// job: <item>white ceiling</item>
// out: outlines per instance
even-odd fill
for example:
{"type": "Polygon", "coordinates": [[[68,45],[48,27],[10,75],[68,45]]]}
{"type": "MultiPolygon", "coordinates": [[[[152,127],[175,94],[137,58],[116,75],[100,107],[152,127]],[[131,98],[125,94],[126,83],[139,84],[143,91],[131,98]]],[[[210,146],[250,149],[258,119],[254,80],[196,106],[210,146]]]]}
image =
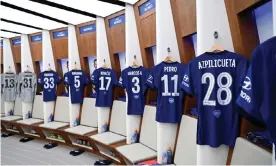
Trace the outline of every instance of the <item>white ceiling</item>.
{"type": "Polygon", "coordinates": [[[16,36],[21,36],[18,34],[8,32],[0,31],[0,36],[7,38],[15,37],[16,36]]]}
{"type": "Polygon", "coordinates": [[[28,34],[35,33],[41,31],[41,30],[36,29],[27,27],[25,26],[18,25],[14,24],[1,21],[0,20],[1,29],[4,29],[16,32],[21,32],[19,33],[28,34]]]}
{"type": "MultiPolygon", "coordinates": [[[[45,5],[27,0],[0,0],[8,3],[45,15],[74,25],[90,21],[95,20],[95,18],[64,10],[46,5],[45,5]]],[[[37,16],[30,14],[4,6],[0,6],[0,17],[9,20],[33,26],[48,30],[57,29],[57,28],[66,27],[67,25],[37,16]]],[[[124,9],[124,7],[96,0],[47,0],[49,1],[80,10],[99,16],[104,17],[124,9]]],[[[25,34],[29,34],[41,31],[36,29],[5,22],[0,20],[0,28],[25,34]]],[[[20,36],[17,34],[0,31],[0,36],[8,38],[16,36],[20,36]]],[[[134,4],[139,0],[119,0],[126,3],[134,4]]]]}
{"type": "MultiPolygon", "coordinates": [[[[75,8],[91,13],[95,14],[99,16],[105,17],[111,14],[121,10],[125,8],[120,6],[107,3],[96,0],[47,0],[53,2],[67,6],[74,8],[75,8]]],[[[131,1],[133,0],[128,0],[131,1]]]]}

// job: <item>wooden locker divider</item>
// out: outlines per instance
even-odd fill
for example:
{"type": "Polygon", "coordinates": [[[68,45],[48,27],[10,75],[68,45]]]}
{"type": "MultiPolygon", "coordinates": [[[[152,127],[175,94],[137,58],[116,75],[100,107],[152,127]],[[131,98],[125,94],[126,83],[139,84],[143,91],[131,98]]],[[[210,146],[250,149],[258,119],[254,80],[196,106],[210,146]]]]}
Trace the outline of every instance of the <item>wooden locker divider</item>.
{"type": "MultiPolygon", "coordinates": [[[[38,41],[34,41],[33,43],[32,38],[32,36],[41,35],[42,35],[41,32],[37,32],[39,33],[35,33],[27,36],[29,36],[29,41],[31,53],[32,58],[34,67],[34,72],[38,78],[41,71],[42,72],[41,70],[40,72],[40,66],[39,62],[42,61],[42,40],[38,41]]],[[[37,92],[43,91],[42,90],[42,88],[40,84],[38,84],[37,88],[37,92]]]]}
{"type": "MultiPolygon", "coordinates": [[[[134,4],[134,10],[137,28],[141,52],[142,59],[143,63],[143,66],[149,69],[151,69],[154,65],[154,60],[151,51],[151,47],[156,46],[156,12],[155,8],[154,8],[142,15],[139,14],[139,6],[140,6],[148,1],[149,0],[141,0],[134,4]]],[[[146,100],[146,104],[149,105],[151,101],[156,101],[157,99],[157,91],[155,90],[149,89],[147,95],[146,100]]]]}
{"type": "MultiPolygon", "coordinates": [[[[116,71],[117,77],[119,78],[121,74],[121,69],[119,64],[120,64],[119,58],[117,55],[118,53],[127,51],[126,50],[125,47],[125,23],[116,25],[112,27],[109,26],[109,20],[115,17],[125,14],[125,11],[123,10],[120,11],[115,13],[110,15],[110,16],[105,17],[105,24],[107,36],[108,44],[109,48],[111,65],[113,70],[116,71]]],[[[118,99],[118,97],[126,96],[125,95],[125,93],[123,89],[119,87],[116,87],[114,93],[114,99],[118,99]]]]}
{"type": "Polygon", "coordinates": [[[17,36],[17,37],[10,38],[10,42],[12,50],[12,51],[14,62],[16,72],[18,75],[21,71],[21,44],[17,45],[13,45],[12,42],[12,41],[16,39],[21,39],[21,36],[17,36]]]}
{"type": "MultiPolygon", "coordinates": [[[[76,33],[77,37],[78,47],[80,58],[80,62],[82,70],[89,74],[89,80],[92,73],[90,73],[89,66],[88,56],[96,56],[96,31],[83,34],[80,33],[80,27],[86,26],[92,24],[96,24],[96,21],[91,21],[89,22],[88,22],[76,25],[76,33]]],[[[89,96],[92,92],[92,86],[93,85],[89,84],[85,87],[84,93],[85,97],[89,96]]]]}
{"type": "Polygon", "coordinates": [[[62,68],[61,59],[65,59],[68,58],[68,37],[54,39],[53,35],[55,31],[56,32],[66,30],[68,30],[68,28],[66,27],[62,28],[60,28],[53,30],[50,31],[50,35],[53,52],[54,59],[54,63],[56,68],[56,71],[63,79],[59,85],[58,86],[57,91],[57,95],[60,96],[64,91],[65,93],[65,88],[63,74],[62,68]]]}

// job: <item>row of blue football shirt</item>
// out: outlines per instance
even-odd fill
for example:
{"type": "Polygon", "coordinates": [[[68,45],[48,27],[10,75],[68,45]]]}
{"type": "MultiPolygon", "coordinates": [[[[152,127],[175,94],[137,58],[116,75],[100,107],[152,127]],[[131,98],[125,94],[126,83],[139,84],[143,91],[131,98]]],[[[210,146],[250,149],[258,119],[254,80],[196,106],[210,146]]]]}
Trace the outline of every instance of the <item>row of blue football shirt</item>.
{"type": "MultiPolygon", "coordinates": [[[[202,145],[208,145],[212,147],[218,147],[223,144],[233,147],[239,131],[239,109],[238,104],[251,115],[266,123],[273,141],[275,142],[275,122],[276,124],[275,111],[275,84],[275,57],[267,55],[265,59],[265,53],[275,55],[275,48],[269,48],[274,51],[268,52],[263,50],[263,46],[259,46],[253,55],[252,63],[247,74],[248,63],[245,57],[225,50],[218,52],[207,52],[193,59],[187,66],[177,62],[162,62],[149,70],[141,66],[137,67],[129,67],[123,70],[118,82],[115,71],[105,68],[96,69],[91,76],[91,82],[95,85],[96,93],[96,106],[101,107],[111,107],[113,102],[113,92],[114,86],[118,85],[126,89],[128,100],[127,111],[129,115],[139,115],[143,114],[145,103],[145,93],[148,87],[158,90],[156,121],[164,123],[180,123],[183,112],[184,95],[194,95],[197,99],[198,120],[197,139],[197,144],[202,145]],[[259,66],[269,62],[270,71],[267,66],[262,66],[263,71],[259,68],[254,66],[256,62],[259,66]]],[[[71,103],[82,103],[83,99],[83,87],[90,82],[86,73],[80,70],[73,70],[65,74],[64,83],[70,86],[71,103]]],[[[44,71],[39,78],[39,83],[44,84],[44,101],[49,100],[54,100],[56,95],[54,91],[52,94],[53,98],[48,96],[49,88],[53,89],[60,79],[56,72],[50,71],[44,71]]],[[[275,37],[264,44],[268,47],[276,44],[275,37]]]]}

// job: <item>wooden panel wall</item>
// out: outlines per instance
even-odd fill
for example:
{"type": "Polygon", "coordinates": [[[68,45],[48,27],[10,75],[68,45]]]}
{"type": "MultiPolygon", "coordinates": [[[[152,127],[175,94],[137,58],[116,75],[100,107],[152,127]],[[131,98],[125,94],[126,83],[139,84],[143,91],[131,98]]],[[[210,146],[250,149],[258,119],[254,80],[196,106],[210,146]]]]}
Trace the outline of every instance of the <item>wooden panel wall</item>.
{"type": "Polygon", "coordinates": [[[57,59],[63,59],[68,58],[68,37],[54,39],[53,37],[53,33],[59,31],[66,30],[67,28],[67,27],[65,28],[61,28],[50,31],[51,38],[53,50],[54,55],[56,58],[57,59]]]}
{"type": "Polygon", "coordinates": [[[139,0],[134,6],[135,16],[136,20],[137,30],[139,38],[140,48],[141,46],[141,52],[142,56],[143,64],[145,67],[150,68],[154,66],[153,58],[149,49],[151,47],[156,45],[156,18],[155,9],[153,9],[144,14],[140,16],[139,13],[139,6],[148,1],[146,0],[139,0]]]}
{"type": "Polygon", "coordinates": [[[126,51],[125,48],[125,24],[121,24],[111,27],[109,27],[109,20],[113,18],[121,15],[125,13],[124,9],[123,11],[118,12],[109,16],[105,18],[105,22],[107,35],[108,44],[110,53],[110,57],[112,68],[118,73],[120,73],[120,69],[121,70],[116,63],[117,63],[116,59],[115,54],[126,51]]]}
{"type": "MultiPolygon", "coordinates": [[[[83,34],[80,34],[80,27],[96,23],[96,21],[89,21],[91,22],[84,23],[77,25],[76,26],[76,32],[78,44],[79,53],[80,57],[81,69],[90,75],[93,73],[90,73],[89,66],[88,57],[91,56],[96,56],[96,32],[91,32],[83,34]]],[[[88,96],[92,91],[92,87],[90,83],[85,89],[85,96],[88,96]]]]}
{"type": "Polygon", "coordinates": [[[17,37],[10,38],[10,42],[12,50],[13,58],[14,60],[16,73],[20,73],[21,71],[21,44],[17,45],[13,45],[12,42],[12,40],[21,38],[21,36],[17,36],[17,37]]]}
{"type": "Polygon", "coordinates": [[[36,33],[29,35],[29,38],[31,53],[33,61],[42,61],[42,41],[38,41],[34,42],[31,41],[31,37],[36,35],[40,35],[42,33],[36,33]]]}
{"type": "MultiPolygon", "coordinates": [[[[116,25],[117,26],[109,27],[109,20],[120,15],[125,14],[125,11],[123,10],[106,17],[105,20],[105,24],[107,36],[108,44],[109,48],[111,65],[113,70],[116,71],[118,79],[120,77],[121,73],[121,69],[119,64],[120,64],[118,53],[127,51],[126,50],[125,43],[125,23],[116,25]]],[[[114,94],[115,98],[122,96],[125,96],[125,94],[122,88],[116,87],[115,92],[114,94]]]]}
{"type": "Polygon", "coordinates": [[[196,33],[196,1],[194,0],[176,0],[173,2],[172,0],[174,6],[171,7],[174,9],[173,12],[176,10],[177,10],[178,20],[180,28],[181,33],[181,37],[189,36],[190,35],[196,33]]]}
{"type": "MultiPolygon", "coordinates": [[[[36,33],[29,35],[29,42],[31,53],[33,63],[34,67],[34,73],[36,74],[37,78],[42,71],[40,71],[40,65],[39,61],[42,61],[42,41],[32,42],[31,37],[36,35],[40,35],[42,33],[38,32],[40,33],[36,33]]],[[[38,84],[37,91],[38,92],[42,91],[42,88],[40,84],[38,84]]]]}
{"type": "Polygon", "coordinates": [[[97,22],[95,21],[89,21],[91,22],[84,23],[77,25],[76,24],[76,29],[78,44],[79,51],[80,57],[96,56],[96,32],[92,32],[83,34],[80,34],[80,30],[79,28],[86,25],[94,24],[97,22]]]}
{"type": "MultiPolygon", "coordinates": [[[[67,59],[68,57],[68,37],[61,38],[55,39],[53,37],[53,33],[59,31],[66,30],[67,28],[66,26],[65,28],[61,28],[50,31],[51,44],[52,44],[54,58],[56,70],[59,75],[59,76],[63,77],[63,74],[62,67],[60,59],[67,59]]],[[[61,95],[65,90],[65,86],[63,82],[63,80],[59,85],[57,91],[57,95],[61,95]]]]}

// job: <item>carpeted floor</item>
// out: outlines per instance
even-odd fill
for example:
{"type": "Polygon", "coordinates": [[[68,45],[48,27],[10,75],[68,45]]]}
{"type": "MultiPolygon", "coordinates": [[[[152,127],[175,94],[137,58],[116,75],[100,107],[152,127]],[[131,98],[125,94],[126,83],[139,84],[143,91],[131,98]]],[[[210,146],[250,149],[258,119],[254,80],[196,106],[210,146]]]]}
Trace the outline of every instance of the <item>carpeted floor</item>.
{"type": "Polygon", "coordinates": [[[68,154],[73,148],[65,146],[60,145],[52,149],[47,150],[42,147],[48,142],[36,140],[24,143],[19,142],[22,136],[15,135],[5,138],[1,138],[1,165],[93,165],[95,161],[100,159],[100,157],[91,153],[85,152],[78,156],[72,156],[68,154]]]}

